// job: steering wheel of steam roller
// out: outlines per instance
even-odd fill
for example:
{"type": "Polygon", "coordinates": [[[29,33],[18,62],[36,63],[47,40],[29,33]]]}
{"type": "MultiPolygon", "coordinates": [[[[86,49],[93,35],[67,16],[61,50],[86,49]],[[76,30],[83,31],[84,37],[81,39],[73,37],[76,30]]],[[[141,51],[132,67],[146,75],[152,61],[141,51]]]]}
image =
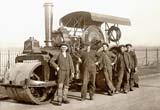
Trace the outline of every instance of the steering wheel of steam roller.
{"type": "Polygon", "coordinates": [[[114,26],[111,26],[108,31],[109,40],[113,42],[118,42],[120,40],[121,36],[121,32],[119,28],[114,26]],[[113,35],[114,30],[116,32],[116,36],[113,35]]]}

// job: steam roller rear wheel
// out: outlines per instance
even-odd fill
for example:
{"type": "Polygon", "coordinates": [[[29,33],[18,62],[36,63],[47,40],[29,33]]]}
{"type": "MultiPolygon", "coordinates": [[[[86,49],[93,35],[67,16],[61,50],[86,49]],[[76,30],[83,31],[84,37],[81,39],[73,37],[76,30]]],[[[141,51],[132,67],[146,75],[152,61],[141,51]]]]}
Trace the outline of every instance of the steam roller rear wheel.
{"type": "Polygon", "coordinates": [[[96,84],[97,88],[98,88],[102,90],[107,91],[108,88],[107,87],[106,80],[105,82],[105,77],[102,71],[100,71],[96,76],[96,84]]]}
{"type": "Polygon", "coordinates": [[[26,79],[30,81],[30,80],[37,81],[44,81],[43,71],[43,67],[40,62],[37,62],[33,63],[18,63],[5,74],[4,84],[10,84],[10,86],[5,86],[5,89],[7,96],[17,101],[22,102],[36,104],[41,104],[48,103],[52,98],[53,97],[56,90],[56,87],[50,87],[52,86],[47,87],[41,86],[43,87],[31,87],[27,86],[21,87],[16,87],[12,85],[23,85],[26,80],[26,79]]]}

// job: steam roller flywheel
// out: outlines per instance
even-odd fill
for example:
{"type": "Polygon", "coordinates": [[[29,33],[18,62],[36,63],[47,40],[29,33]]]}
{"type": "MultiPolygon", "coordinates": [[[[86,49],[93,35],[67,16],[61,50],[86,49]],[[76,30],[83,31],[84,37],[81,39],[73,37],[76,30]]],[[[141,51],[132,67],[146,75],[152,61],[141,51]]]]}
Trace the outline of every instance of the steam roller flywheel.
{"type": "Polygon", "coordinates": [[[33,63],[16,63],[14,67],[10,69],[9,69],[5,75],[4,80],[2,85],[4,89],[6,95],[10,98],[15,100],[19,102],[22,102],[36,104],[41,104],[48,103],[54,95],[54,94],[56,90],[53,86],[45,86],[47,85],[45,81],[44,82],[43,71],[43,64],[42,66],[41,62],[35,62],[33,63]]]}
{"type": "Polygon", "coordinates": [[[94,25],[89,25],[91,26],[87,27],[83,33],[82,37],[82,41],[85,43],[87,42],[88,43],[93,43],[97,41],[105,42],[104,41],[104,37],[102,32],[99,27],[98,27],[94,25]]]}

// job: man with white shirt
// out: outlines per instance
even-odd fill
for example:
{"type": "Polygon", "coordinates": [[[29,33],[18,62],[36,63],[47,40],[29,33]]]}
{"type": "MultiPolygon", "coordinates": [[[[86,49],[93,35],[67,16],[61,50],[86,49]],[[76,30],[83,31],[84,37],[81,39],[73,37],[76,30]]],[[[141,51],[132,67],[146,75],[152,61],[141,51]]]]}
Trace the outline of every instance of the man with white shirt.
{"type": "Polygon", "coordinates": [[[61,46],[61,51],[57,57],[58,58],[52,58],[50,61],[51,66],[55,68],[57,70],[58,74],[58,105],[61,106],[63,102],[64,103],[66,104],[70,102],[69,101],[67,98],[68,90],[69,86],[70,74],[73,75],[74,73],[74,68],[72,59],[69,53],[67,53],[68,47],[69,46],[65,43],[62,43],[61,46]],[[56,62],[58,63],[55,63],[56,62]]]}

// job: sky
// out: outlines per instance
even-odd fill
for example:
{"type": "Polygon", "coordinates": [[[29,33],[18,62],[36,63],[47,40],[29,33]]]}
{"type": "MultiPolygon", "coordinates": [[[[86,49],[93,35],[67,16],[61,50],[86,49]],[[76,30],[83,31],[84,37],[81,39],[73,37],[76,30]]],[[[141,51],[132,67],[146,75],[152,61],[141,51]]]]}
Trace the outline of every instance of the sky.
{"type": "Polygon", "coordinates": [[[75,11],[89,11],[97,13],[110,15],[128,18],[131,20],[131,26],[120,26],[122,33],[122,37],[119,43],[131,43],[136,46],[160,46],[160,6],[159,8],[160,0],[0,0],[0,48],[7,47],[23,47],[24,41],[30,37],[34,37],[40,41],[40,45],[44,45],[45,34],[44,29],[44,8],[43,6],[44,2],[52,2],[54,6],[53,9],[53,30],[57,29],[59,25],[59,19],[68,13],[75,11]]]}

